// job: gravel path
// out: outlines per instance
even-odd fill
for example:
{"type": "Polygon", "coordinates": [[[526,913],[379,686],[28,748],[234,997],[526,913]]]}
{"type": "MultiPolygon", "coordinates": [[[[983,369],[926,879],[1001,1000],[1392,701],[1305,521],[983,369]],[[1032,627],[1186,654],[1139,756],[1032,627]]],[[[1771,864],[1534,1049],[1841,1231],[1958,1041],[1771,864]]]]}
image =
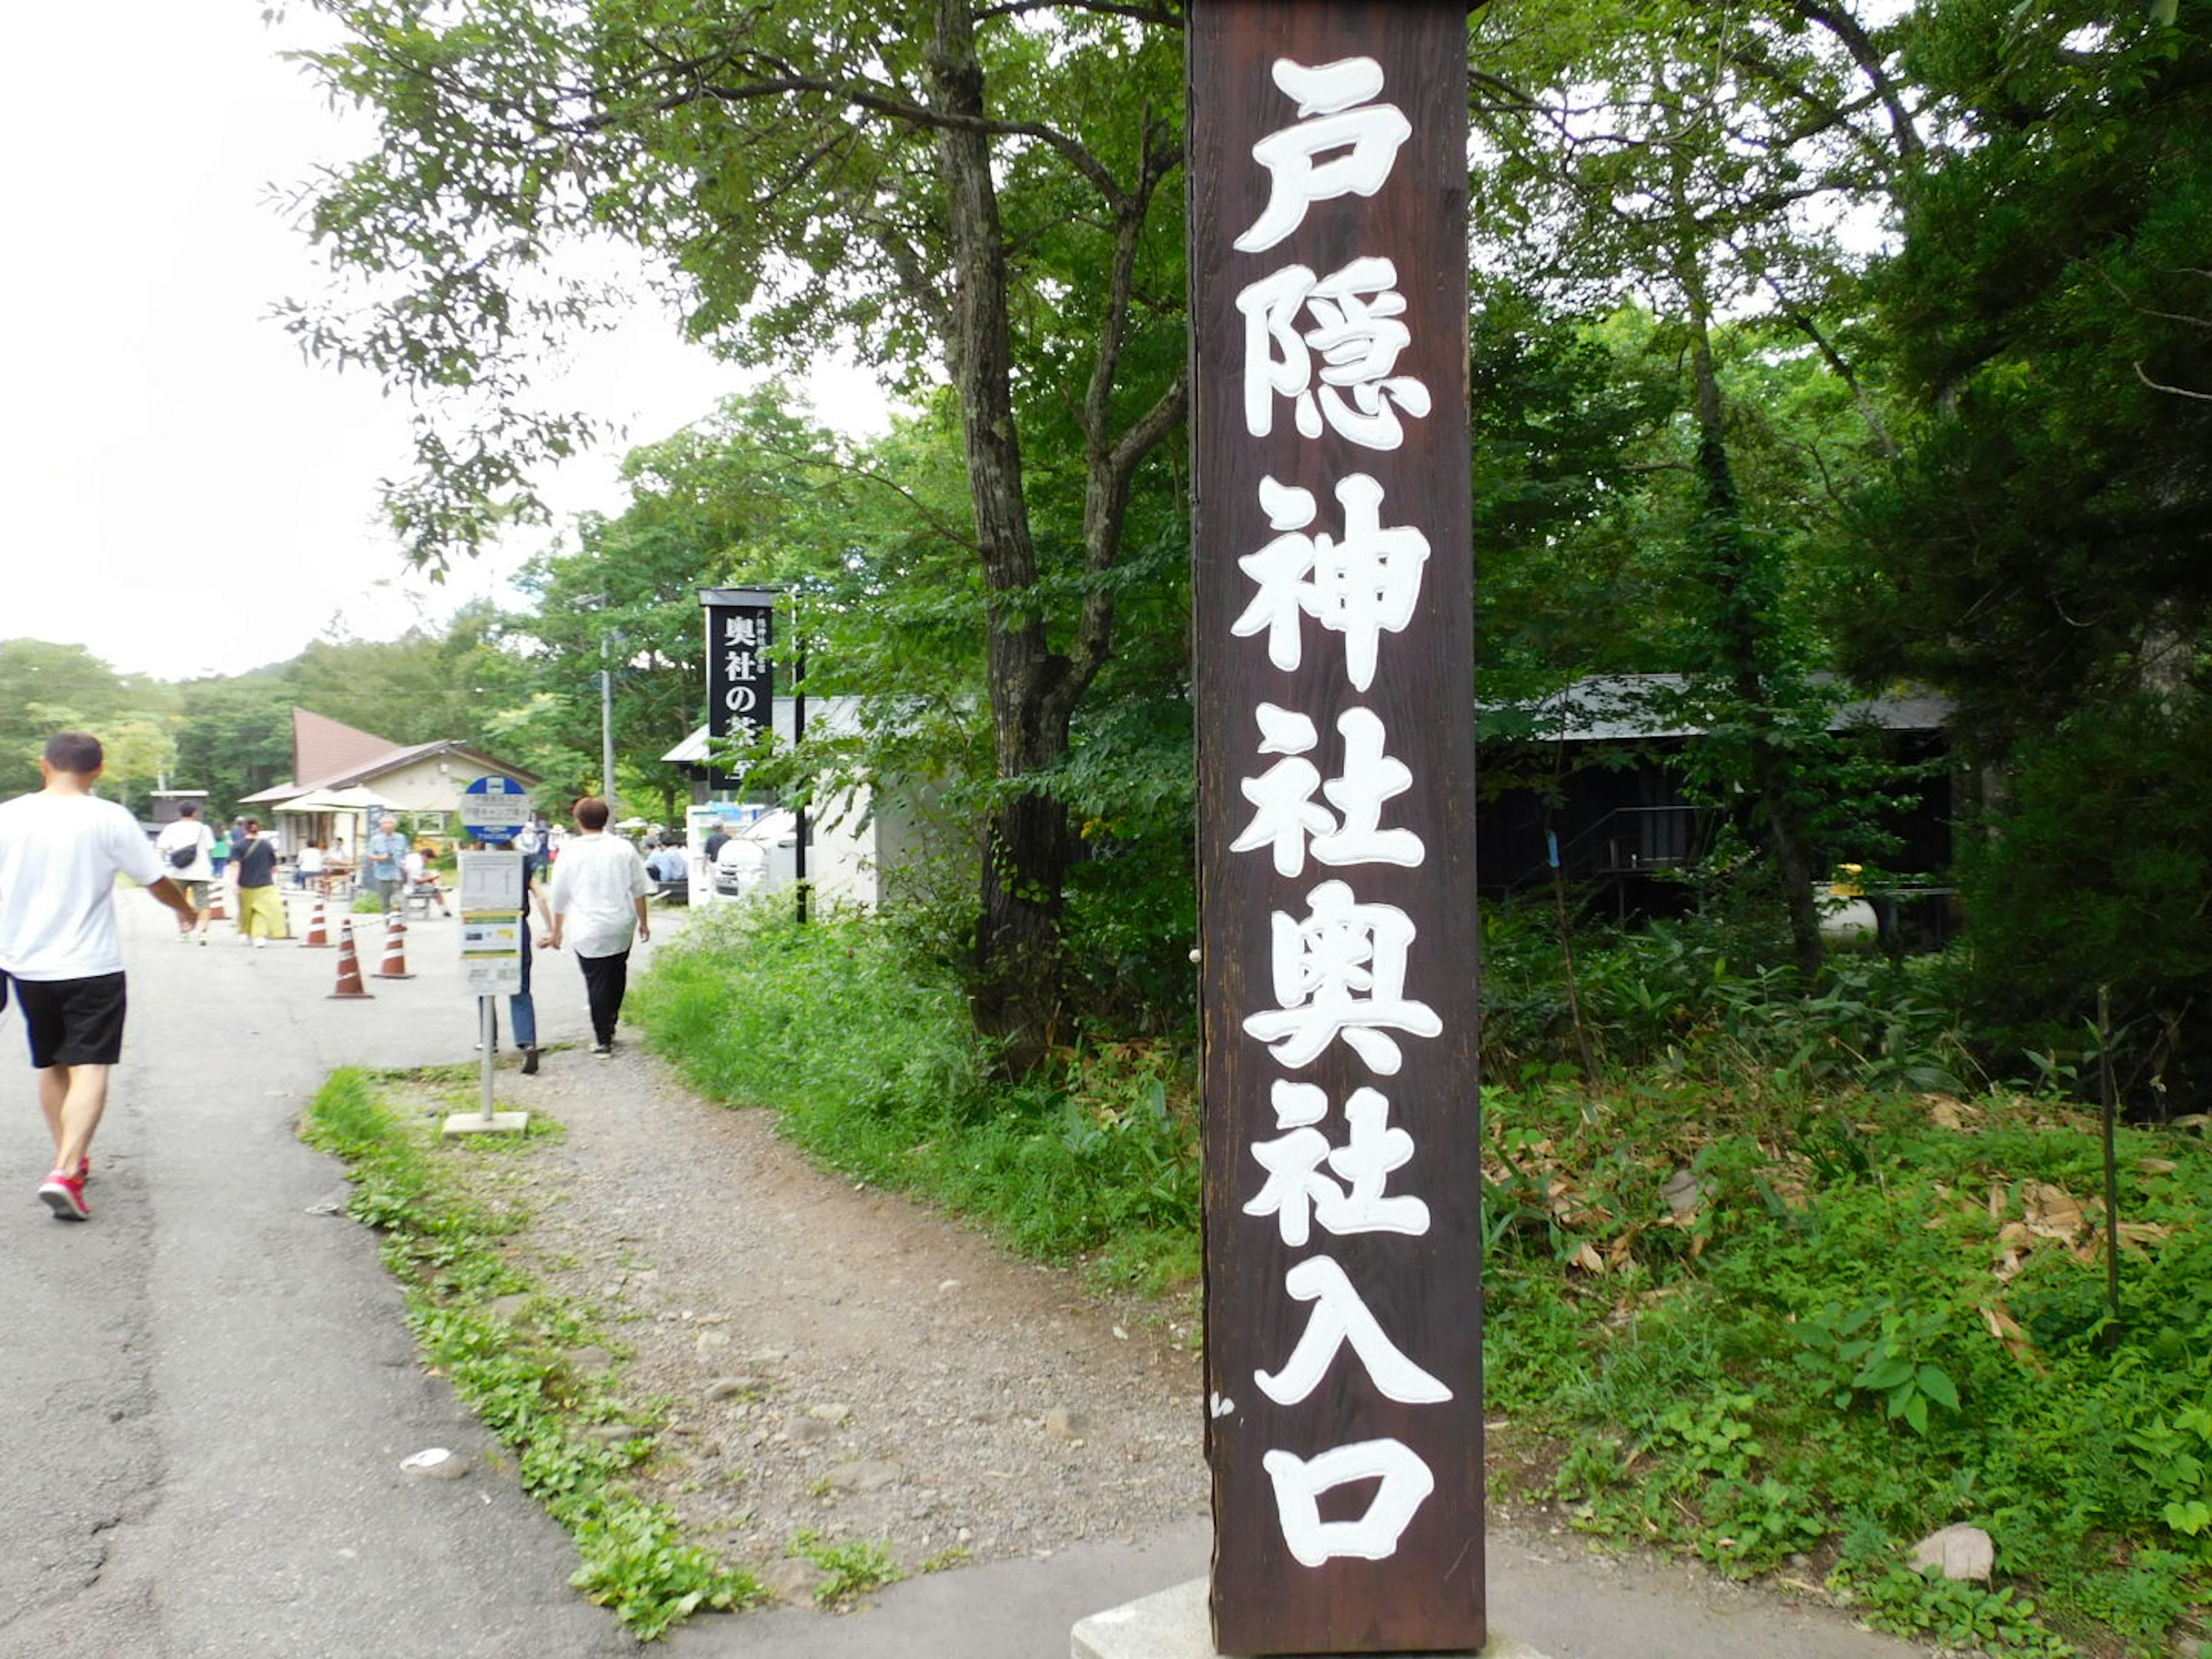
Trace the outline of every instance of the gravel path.
{"type": "Polygon", "coordinates": [[[1197,1363],[1182,1304],[1109,1304],[1084,1292],[1073,1273],[1017,1261],[969,1230],[908,1201],[817,1171],[773,1133],[769,1114],[704,1103],[653,1058],[626,1044],[611,1061],[570,1050],[549,1055],[538,1079],[503,1076],[502,1103],[543,1106],[569,1133],[533,1152],[525,1176],[538,1219],[522,1243],[534,1276],[598,1309],[610,1338],[636,1351],[623,1369],[631,1389],[672,1402],[648,1491],[763,1575],[783,1600],[811,1600],[820,1570],[783,1552],[803,1528],[830,1540],[882,1542],[899,1568],[1050,1553],[1083,1540],[1150,1538],[1165,1525],[1207,1513],[1197,1363]]]}

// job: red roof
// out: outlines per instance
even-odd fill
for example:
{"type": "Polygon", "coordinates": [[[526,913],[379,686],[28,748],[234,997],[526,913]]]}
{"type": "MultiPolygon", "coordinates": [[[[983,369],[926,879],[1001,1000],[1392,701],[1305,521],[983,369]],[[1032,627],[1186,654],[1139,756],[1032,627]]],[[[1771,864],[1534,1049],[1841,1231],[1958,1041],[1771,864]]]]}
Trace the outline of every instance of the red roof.
{"type": "Polygon", "coordinates": [[[318,787],[323,781],[361,771],[402,745],[297,707],[292,710],[295,760],[292,776],[307,787],[318,787]]]}

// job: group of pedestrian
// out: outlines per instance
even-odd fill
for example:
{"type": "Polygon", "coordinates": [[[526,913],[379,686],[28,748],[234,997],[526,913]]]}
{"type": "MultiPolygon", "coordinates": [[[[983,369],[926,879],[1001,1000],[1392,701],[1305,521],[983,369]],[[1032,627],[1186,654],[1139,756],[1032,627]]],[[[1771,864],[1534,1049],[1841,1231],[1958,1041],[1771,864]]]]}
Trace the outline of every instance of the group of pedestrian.
{"type": "Polygon", "coordinates": [[[189,800],[179,806],[179,818],[165,828],[153,846],[170,876],[186,896],[191,911],[179,915],[179,941],[207,944],[213,884],[224,878],[227,869],[238,894],[240,931],[252,948],[264,948],[268,940],[289,938],[289,920],[276,884],[279,854],[274,840],[263,836],[258,818],[246,817],[234,832],[219,836],[201,820],[198,805],[189,800]]]}
{"type": "MultiPolygon", "coordinates": [[[[100,740],[83,732],[63,732],[48,739],[41,760],[42,789],[0,804],[0,1010],[11,996],[22,1012],[40,1103],[53,1146],[53,1165],[36,1191],[58,1219],[89,1219],[90,1148],[107,1102],[110,1074],[120,1058],[127,1004],[125,964],[113,902],[117,876],[129,877],[177,915],[180,940],[205,942],[210,884],[220,877],[216,836],[191,804],[151,843],[128,810],[94,793],[106,759],[100,740]]],[[[548,876],[544,836],[525,854],[522,990],[510,1000],[512,1030],[528,1074],[537,1072],[540,1054],[530,978],[530,914],[534,907],[547,950],[572,949],[584,978],[596,1057],[611,1056],[633,945],[649,940],[651,878],[635,847],[607,831],[608,803],[590,795],[574,804],[577,834],[566,838],[548,876]]],[[[228,849],[240,893],[241,924],[254,948],[286,933],[274,844],[249,817],[228,849]]],[[[391,848],[397,820],[387,815],[365,849],[374,881],[379,858],[392,866],[395,888],[410,848],[391,848]]]]}

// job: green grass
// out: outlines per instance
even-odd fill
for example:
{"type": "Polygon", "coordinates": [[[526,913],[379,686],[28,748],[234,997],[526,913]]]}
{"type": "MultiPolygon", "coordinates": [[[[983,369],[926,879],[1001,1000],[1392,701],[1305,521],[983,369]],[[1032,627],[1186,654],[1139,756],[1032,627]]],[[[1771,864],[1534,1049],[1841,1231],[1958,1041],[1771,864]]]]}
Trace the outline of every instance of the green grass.
{"type": "Polygon", "coordinates": [[[881,927],[864,919],[831,918],[802,927],[785,918],[730,906],[698,918],[682,942],[664,950],[633,994],[631,1010],[652,1041],[703,1094],[732,1103],[772,1107],[783,1133],[821,1164],[872,1184],[914,1192],[981,1223],[1017,1252],[1057,1261],[1089,1255],[1103,1281],[1156,1291],[1194,1278],[1200,1196],[1190,1056],[1164,1043],[1113,1044],[1061,1053],[1041,1076],[1020,1086],[991,1084],[957,988],[906,957],[881,927]]]}
{"type": "Polygon", "coordinates": [[[1591,1091],[1554,1085],[1486,1094],[1492,1162],[1487,1358],[1490,1404],[1563,1447],[1548,1491],[1588,1532],[1687,1547],[1729,1573],[1750,1577],[1809,1556],[1875,1625],[1998,1654],[2163,1654],[2212,1579],[2212,1237],[2203,1225],[2212,1155],[2193,1131],[2121,1133],[2121,1215],[2136,1231],[2122,1250],[2122,1318],[2107,1316],[2100,1244],[2101,1170],[2094,1120],[2048,1102],[1834,1096],[1792,1118],[1741,1112],[1713,1090],[1591,1091]],[[1954,1521],[1981,1525],[1996,1541],[1998,1582],[1991,1589],[1924,1581],[1903,1567],[1900,1549],[1954,1521]],[[1700,1183],[1696,1211],[1677,1216],[1663,1188],[1681,1170],[1700,1183]]]}
{"type": "MultiPolygon", "coordinates": [[[[406,1289],[407,1317],[433,1370],[447,1376],[462,1398],[517,1456],[524,1485],[575,1540],[582,1561],[572,1581],[644,1640],[701,1608],[734,1609],[763,1596],[757,1581],[684,1537],[671,1511],[638,1498],[625,1478],[653,1449],[651,1431],[609,1446],[580,1431],[594,1422],[649,1423],[657,1414],[652,1402],[623,1399],[603,1379],[576,1375],[565,1352],[597,1343],[619,1353],[581,1309],[531,1284],[499,1250],[499,1242],[528,1224],[520,1207],[479,1200],[469,1176],[501,1160],[513,1159],[516,1146],[468,1138],[446,1143],[434,1127],[443,1080],[336,1072],[310,1105],[303,1136],[345,1164],[356,1188],[349,1211],[383,1233],[385,1262],[406,1289]],[[498,1298],[529,1295],[528,1317],[509,1322],[492,1312],[498,1298]]],[[[543,1114],[532,1114],[528,1141],[560,1133],[543,1114]]]]}

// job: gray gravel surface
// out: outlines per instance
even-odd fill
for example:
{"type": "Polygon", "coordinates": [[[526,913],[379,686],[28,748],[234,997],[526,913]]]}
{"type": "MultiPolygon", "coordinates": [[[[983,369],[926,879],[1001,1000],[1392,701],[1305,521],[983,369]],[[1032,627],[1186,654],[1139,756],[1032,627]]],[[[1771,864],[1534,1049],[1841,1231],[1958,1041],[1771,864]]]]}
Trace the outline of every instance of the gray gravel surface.
{"type": "Polygon", "coordinates": [[[830,1540],[879,1541],[908,1573],[933,1560],[1043,1556],[1091,1540],[1140,1540],[1207,1512],[1197,1376],[1183,1304],[1121,1304],[1086,1296],[1073,1272],[1015,1261],[958,1222],[815,1170],[774,1133],[767,1114],[705,1104],[632,1046],[609,1061],[572,1052],[549,1058],[531,1097],[568,1127],[566,1138],[532,1154],[524,1179],[539,1220],[528,1241],[540,1277],[597,1310],[611,1338],[635,1352],[623,1369],[628,1385],[671,1402],[653,1492],[738,1557],[762,1565],[786,1596],[810,1597],[813,1571],[783,1553],[802,1528],[830,1540]]]}

